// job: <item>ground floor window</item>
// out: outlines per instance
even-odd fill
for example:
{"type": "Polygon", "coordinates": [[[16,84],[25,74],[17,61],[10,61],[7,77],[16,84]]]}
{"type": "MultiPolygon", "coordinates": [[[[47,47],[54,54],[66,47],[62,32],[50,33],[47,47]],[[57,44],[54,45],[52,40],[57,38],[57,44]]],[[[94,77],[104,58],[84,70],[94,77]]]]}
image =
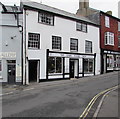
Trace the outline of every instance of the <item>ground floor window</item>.
{"type": "Polygon", "coordinates": [[[2,71],[2,63],[0,59],[0,71],[2,71]]]}
{"type": "Polygon", "coordinates": [[[58,57],[49,57],[48,60],[48,73],[62,73],[62,58],[58,57]]]}
{"type": "Polygon", "coordinates": [[[113,68],[113,67],[114,63],[113,65],[114,61],[113,55],[107,55],[107,68],[113,68]]]}
{"type": "Polygon", "coordinates": [[[116,55],[107,55],[107,68],[120,68],[120,56],[116,55]]]}
{"type": "Polygon", "coordinates": [[[94,68],[93,69],[94,65],[94,60],[92,59],[84,59],[84,72],[91,73],[92,73],[94,68]]]}

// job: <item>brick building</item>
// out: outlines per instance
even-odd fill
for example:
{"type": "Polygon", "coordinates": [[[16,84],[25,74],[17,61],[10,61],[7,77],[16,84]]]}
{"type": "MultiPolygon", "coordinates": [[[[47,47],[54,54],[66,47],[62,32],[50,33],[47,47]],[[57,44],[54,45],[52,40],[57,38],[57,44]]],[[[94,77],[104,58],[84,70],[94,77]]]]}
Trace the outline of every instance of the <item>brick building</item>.
{"type": "Polygon", "coordinates": [[[106,13],[89,7],[89,0],[85,0],[79,3],[79,5],[80,7],[76,14],[79,16],[84,16],[88,18],[99,25],[100,25],[100,41],[101,57],[101,73],[105,73],[110,71],[119,70],[120,70],[120,19],[116,18],[117,17],[112,16],[112,12],[110,11],[106,13]]]}

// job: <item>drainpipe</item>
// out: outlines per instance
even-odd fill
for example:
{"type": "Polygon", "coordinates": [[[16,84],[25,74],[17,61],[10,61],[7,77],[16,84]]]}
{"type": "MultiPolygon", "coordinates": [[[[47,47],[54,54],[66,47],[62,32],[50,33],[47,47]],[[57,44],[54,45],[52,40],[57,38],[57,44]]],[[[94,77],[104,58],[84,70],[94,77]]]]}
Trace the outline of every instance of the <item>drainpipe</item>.
{"type": "Polygon", "coordinates": [[[23,79],[23,84],[26,85],[26,10],[24,8],[24,12],[23,16],[24,14],[23,19],[24,17],[23,22],[23,76],[24,74],[23,79]]]}

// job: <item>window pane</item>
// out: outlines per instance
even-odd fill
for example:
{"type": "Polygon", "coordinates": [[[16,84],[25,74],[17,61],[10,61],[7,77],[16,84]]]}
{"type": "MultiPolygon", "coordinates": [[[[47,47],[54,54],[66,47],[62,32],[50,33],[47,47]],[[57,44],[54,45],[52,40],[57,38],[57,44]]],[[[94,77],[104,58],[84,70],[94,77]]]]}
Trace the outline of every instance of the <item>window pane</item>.
{"type": "Polygon", "coordinates": [[[110,27],[110,24],[109,17],[105,16],[105,25],[106,27],[110,27]]]}
{"type": "Polygon", "coordinates": [[[84,72],[88,72],[89,71],[88,66],[88,59],[85,59],[84,62],[84,72]]]}
{"type": "Polygon", "coordinates": [[[62,73],[62,59],[60,58],[56,58],[56,73],[62,73]]]}
{"type": "Polygon", "coordinates": [[[39,12],[39,22],[41,22],[49,25],[53,25],[54,21],[53,23],[54,16],[51,14],[46,13],[42,12],[39,12]]]}
{"type": "Polygon", "coordinates": [[[106,32],[105,35],[105,45],[114,45],[114,33],[108,32],[106,32]]]}
{"type": "Polygon", "coordinates": [[[93,64],[93,59],[85,59],[84,62],[84,72],[91,73],[93,72],[94,62],[93,64]]]}
{"type": "Polygon", "coordinates": [[[39,49],[40,47],[40,34],[30,33],[28,35],[28,48],[39,49]]]}
{"type": "Polygon", "coordinates": [[[78,22],[76,22],[76,30],[83,31],[83,32],[87,32],[87,24],[78,22]]]}
{"type": "Polygon", "coordinates": [[[85,41],[85,53],[92,53],[92,42],[90,41],[85,41]]]}
{"type": "Polygon", "coordinates": [[[49,57],[48,60],[48,73],[55,73],[55,58],[53,57],[49,57]]]}
{"type": "Polygon", "coordinates": [[[71,38],[70,41],[70,50],[77,51],[78,51],[78,39],[75,39],[71,38]]]}
{"type": "Polygon", "coordinates": [[[2,63],[0,59],[0,71],[2,71],[2,63]]]}
{"type": "Polygon", "coordinates": [[[62,73],[62,58],[57,58],[59,57],[55,58],[57,57],[49,57],[48,62],[48,73],[62,73]]]}
{"type": "Polygon", "coordinates": [[[61,50],[61,37],[56,36],[52,36],[52,49],[57,49],[61,50]]]}
{"type": "Polygon", "coordinates": [[[93,72],[93,60],[91,60],[93,59],[89,60],[89,72],[93,72]]]}

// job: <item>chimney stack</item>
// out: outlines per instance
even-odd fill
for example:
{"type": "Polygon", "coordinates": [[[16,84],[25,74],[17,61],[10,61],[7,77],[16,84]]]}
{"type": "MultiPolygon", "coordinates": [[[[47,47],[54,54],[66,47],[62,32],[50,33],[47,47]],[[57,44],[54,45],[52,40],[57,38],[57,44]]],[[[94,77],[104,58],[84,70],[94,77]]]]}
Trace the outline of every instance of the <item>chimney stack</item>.
{"type": "Polygon", "coordinates": [[[79,0],[79,9],[88,8],[89,8],[89,0],[79,0]]]}

